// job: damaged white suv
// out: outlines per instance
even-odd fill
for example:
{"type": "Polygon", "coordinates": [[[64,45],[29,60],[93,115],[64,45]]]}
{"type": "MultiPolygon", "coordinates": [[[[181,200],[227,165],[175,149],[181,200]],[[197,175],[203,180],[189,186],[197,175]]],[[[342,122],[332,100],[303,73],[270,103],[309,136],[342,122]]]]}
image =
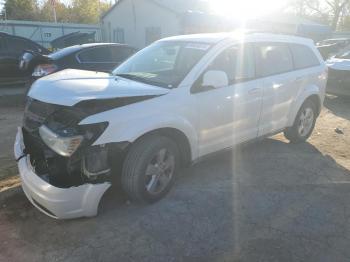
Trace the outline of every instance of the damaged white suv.
{"type": "Polygon", "coordinates": [[[281,132],[292,142],[303,142],[310,136],[323,103],[327,76],[326,66],[311,40],[296,37],[261,33],[234,34],[210,34],[173,37],[161,40],[140,51],[121,65],[111,74],[74,70],[65,70],[43,78],[34,83],[28,94],[22,127],[18,129],[15,148],[23,189],[29,200],[44,213],[54,218],[70,218],[96,215],[101,197],[112,183],[120,181],[123,189],[132,200],[144,202],[154,202],[164,196],[169,190],[179,168],[209,154],[258,138],[281,132]]]}

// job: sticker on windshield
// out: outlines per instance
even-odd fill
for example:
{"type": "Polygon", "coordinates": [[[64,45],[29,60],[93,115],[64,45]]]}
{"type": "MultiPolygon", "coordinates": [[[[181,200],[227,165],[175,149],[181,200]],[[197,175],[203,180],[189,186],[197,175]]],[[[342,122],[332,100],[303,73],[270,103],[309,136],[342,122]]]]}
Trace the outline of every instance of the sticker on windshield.
{"type": "Polygon", "coordinates": [[[187,48],[196,49],[203,50],[207,50],[210,46],[211,45],[199,43],[189,43],[184,47],[187,48]]]}

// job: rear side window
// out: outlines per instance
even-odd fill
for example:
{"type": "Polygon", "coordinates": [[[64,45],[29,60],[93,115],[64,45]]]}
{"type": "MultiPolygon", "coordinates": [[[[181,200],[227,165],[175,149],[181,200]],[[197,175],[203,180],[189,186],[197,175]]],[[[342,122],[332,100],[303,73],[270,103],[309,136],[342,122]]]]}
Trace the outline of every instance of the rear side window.
{"type": "Polygon", "coordinates": [[[251,79],[255,77],[255,72],[254,57],[251,45],[247,45],[245,46],[235,46],[228,49],[224,51],[216,57],[214,61],[210,64],[207,70],[218,70],[223,71],[227,74],[230,84],[237,82],[245,81],[251,79]]]}
{"type": "Polygon", "coordinates": [[[290,44],[290,48],[293,56],[294,61],[294,65],[296,69],[301,69],[320,65],[318,58],[316,56],[312,50],[308,47],[304,45],[296,44],[290,44]]]}
{"type": "Polygon", "coordinates": [[[292,56],[290,51],[288,45],[281,43],[260,43],[256,45],[256,56],[257,74],[262,77],[267,76],[288,72],[294,70],[292,56]]]}
{"type": "Polygon", "coordinates": [[[86,50],[81,52],[78,57],[81,62],[90,63],[102,63],[115,62],[113,59],[111,49],[110,47],[104,47],[106,46],[102,47],[97,47],[86,50]]]}

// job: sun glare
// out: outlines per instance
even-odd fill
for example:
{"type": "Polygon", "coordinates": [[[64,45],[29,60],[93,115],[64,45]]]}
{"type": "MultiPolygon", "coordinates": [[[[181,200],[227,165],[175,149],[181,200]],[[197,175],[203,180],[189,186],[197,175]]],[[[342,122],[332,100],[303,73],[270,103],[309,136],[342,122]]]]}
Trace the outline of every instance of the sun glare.
{"type": "Polygon", "coordinates": [[[210,4],[213,11],[219,14],[227,16],[233,19],[238,19],[236,20],[244,21],[249,19],[253,19],[262,16],[267,15],[282,8],[286,5],[287,0],[211,0],[210,4]]]}

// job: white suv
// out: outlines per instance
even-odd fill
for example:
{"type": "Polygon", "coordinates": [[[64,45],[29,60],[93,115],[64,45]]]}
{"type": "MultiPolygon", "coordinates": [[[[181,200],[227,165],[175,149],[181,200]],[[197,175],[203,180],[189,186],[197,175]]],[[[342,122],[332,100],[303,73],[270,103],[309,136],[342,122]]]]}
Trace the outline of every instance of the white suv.
{"type": "Polygon", "coordinates": [[[242,34],[228,33],[179,36],[160,40],[137,53],[109,74],[87,71],[65,70],[36,81],[29,92],[22,126],[18,131],[15,148],[23,189],[29,200],[44,213],[54,218],[68,218],[96,215],[100,198],[113,182],[121,181],[122,188],[133,201],[154,202],[164,196],[169,190],[180,167],[209,154],[258,138],[282,132],[292,142],[303,142],[310,136],[323,103],[327,76],[327,70],[322,58],[311,40],[297,37],[259,33],[242,34]]]}

